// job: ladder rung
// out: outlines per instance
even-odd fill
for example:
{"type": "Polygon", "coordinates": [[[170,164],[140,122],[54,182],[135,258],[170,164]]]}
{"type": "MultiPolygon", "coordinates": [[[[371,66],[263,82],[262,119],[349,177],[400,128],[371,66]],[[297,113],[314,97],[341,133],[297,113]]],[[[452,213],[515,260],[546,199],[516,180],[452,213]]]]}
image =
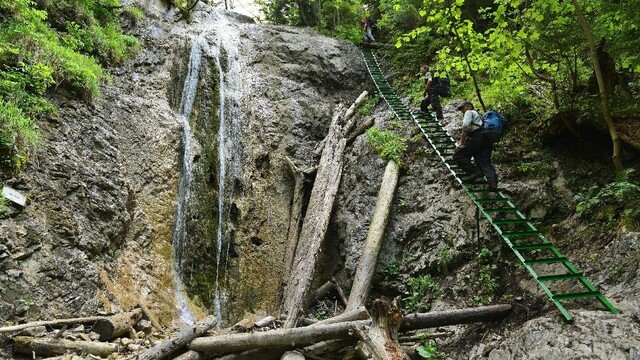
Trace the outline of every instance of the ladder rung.
{"type": "Polygon", "coordinates": [[[513,244],[512,249],[520,251],[523,250],[533,250],[546,249],[553,248],[553,245],[550,243],[536,243],[534,244],[520,244],[514,245],[513,244]]]}
{"type": "Polygon", "coordinates": [[[501,208],[485,208],[483,209],[487,212],[517,212],[518,210],[517,208],[513,207],[505,207],[501,208]]]}
{"type": "Polygon", "coordinates": [[[537,279],[539,281],[555,281],[566,280],[582,278],[584,274],[580,273],[567,273],[565,274],[560,274],[550,275],[538,276],[537,279]]]}
{"type": "Polygon", "coordinates": [[[575,293],[571,293],[554,295],[553,298],[555,300],[567,300],[580,299],[596,297],[602,296],[602,294],[598,291],[588,291],[590,292],[575,293]]]}
{"type": "Polygon", "coordinates": [[[505,202],[509,201],[509,199],[501,197],[497,198],[490,198],[476,199],[477,202],[482,203],[490,203],[505,202]]]}
{"type": "Polygon", "coordinates": [[[529,223],[529,220],[525,219],[505,219],[503,220],[494,220],[493,223],[498,225],[509,224],[524,224],[529,223]]]}
{"type": "Polygon", "coordinates": [[[569,260],[565,257],[555,257],[551,258],[546,258],[532,259],[528,259],[523,262],[527,265],[540,264],[547,264],[558,263],[567,261],[569,260]]]}
{"type": "Polygon", "coordinates": [[[508,237],[524,237],[529,236],[538,235],[542,234],[539,231],[535,230],[531,230],[529,231],[513,231],[503,232],[502,235],[508,237]]]}

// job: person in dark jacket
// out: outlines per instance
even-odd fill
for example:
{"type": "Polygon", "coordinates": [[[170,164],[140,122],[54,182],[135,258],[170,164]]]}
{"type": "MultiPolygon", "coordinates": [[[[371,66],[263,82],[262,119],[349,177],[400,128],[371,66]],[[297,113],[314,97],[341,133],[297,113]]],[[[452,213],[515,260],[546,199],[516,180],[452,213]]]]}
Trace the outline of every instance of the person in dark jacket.
{"type": "Polygon", "coordinates": [[[436,118],[439,120],[443,120],[443,115],[442,108],[439,97],[438,90],[435,85],[433,75],[431,71],[429,71],[429,65],[423,65],[420,70],[420,74],[424,76],[424,87],[423,96],[424,98],[421,103],[420,108],[423,113],[427,113],[430,111],[428,109],[430,105],[436,113],[436,118]]]}
{"type": "Polygon", "coordinates": [[[460,140],[460,144],[456,149],[454,153],[453,158],[456,162],[468,175],[461,180],[467,181],[471,181],[479,178],[485,176],[489,185],[489,188],[493,190],[497,189],[497,176],[491,160],[491,154],[493,149],[493,145],[483,133],[483,120],[481,115],[475,110],[472,102],[464,101],[457,109],[463,113],[462,134],[460,140]]]}
{"type": "Polygon", "coordinates": [[[361,26],[363,27],[365,35],[364,36],[364,42],[375,42],[375,39],[373,35],[373,30],[375,27],[375,22],[373,19],[367,18],[369,19],[365,19],[361,20],[361,26]]]}

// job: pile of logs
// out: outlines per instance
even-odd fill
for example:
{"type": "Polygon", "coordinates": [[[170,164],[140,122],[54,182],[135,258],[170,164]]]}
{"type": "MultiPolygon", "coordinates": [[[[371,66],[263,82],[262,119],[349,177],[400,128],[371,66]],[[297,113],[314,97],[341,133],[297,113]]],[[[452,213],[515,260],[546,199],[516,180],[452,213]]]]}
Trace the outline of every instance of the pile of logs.
{"type": "MultiPolygon", "coordinates": [[[[407,353],[415,349],[416,337],[411,335],[417,330],[456,324],[500,320],[511,312],[511,305],[496,305],[477,308],[413,314],[402,316],[398,300],[377,299],[372,303],[370,319],[364,306],[340,315],[302,327],[282,328],[285,322],[270,316],[251,325],[251,332],[232,333],[234,328],[211,332],[216,322],[212,316],[206,317],[192,326],[187,327],[162,340],[158,340],[162,334],[161,329],[151,314],[139,308],[117,315],[42,321],[0,328],[0,334],[17,334],[12,336],[14,353],[27,355],[31,358],[72,359],[72,354],[81,358],[137,359],[143,360],[162,359],[223,359],[227,360],[254,359],[268,360],[273,359],[314,359],[330,353],[350,351],[365,359],[380,359],[389,360],[408,359],[407,353]],[[56,328],[49,333],[32,331],[43,328],[56,328]],[[272,327],[280,327],[273,330],[264,330],[272,327]],[[25,337],[25,331],[33,335],[25,337]],[[401,332],[409,335],[400,337],[401,332]]],[[[434,333],[431,337],[447,336],[447,333],[434,333]]]]}

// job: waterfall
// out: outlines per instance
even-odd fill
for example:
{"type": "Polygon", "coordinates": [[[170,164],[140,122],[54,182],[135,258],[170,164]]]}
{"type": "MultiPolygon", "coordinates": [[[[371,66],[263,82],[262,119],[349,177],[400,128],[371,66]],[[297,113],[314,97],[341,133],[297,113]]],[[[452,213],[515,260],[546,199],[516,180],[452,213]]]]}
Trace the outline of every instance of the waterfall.
{"type": "Polygon", "coordinates": [[[188,71],[185,79],[180,106],[179,115],[184,127],[183,137],[184,151],[183,158],[182,175],[179,184],[178,197],[178,201],[176,213],[176,221],[174,229],[172,242],[174,253],[175,268],[173,277],[176,290],[176,298],[180,314],[181,320],[188,324],[193,324],[195,321],[195,317],[189,309],[185,295],[182,283],[179,276],[182,271],[182,254],[184,242],[187,236],[186,220],[187,214],[187,209],[190,199],[190,194],[192,179],[192,167],[193,163],[192,148],[192,135],[189,121],[196,93],[201,61],[201,57],[203,37],[201,36],[195,41],[191,50],[188,66],[188,71]]]}
{"type": "Polygon", "coordinates": [[[214,296],[214,305],[217,329],[221,327],[221,305],[219,280],[220,266],[220,260],[222,253],[223,231],[223,218],[226,170],[225,138],[225,94],[224,73],[220,61],[220,42],[218,41],[217,47],[218,51],[215,54],[215,62],[218,69],[219,77],[219,97],[220,101],[219,108],[219,129],[218,134],[219,166],[219,177],[218,206],[218,222],[216,242],[216,274],[214,296]]]}
{"type": "Polygon", "coordinates": [[[216,44],[213,48],[215,62],[219,75],[219,119],[218,144],[219,166],[218,213],[218,225],[216,237],[216,275],[214,293],[214,305],[217,327],[221,328],[222,306],[225,295],[220,283],[225,283],[219,276],[222,270],[225,275],[227,262],[221,263],[223,258],[228,260],[228,254],[229,246],[226,246],[227,253],[223,253],[223,244],[229,231],[225,223],[225,200],[230,200],[233,194],[226,188],[227,178],[235,176],[239,171],[240,156],[239,115],[235,110],[237,103],[242,97],[242,83],[240,75],[240,65],[238,61],[238,50],[234,45],[240,43],[236,33],[229,31],[230,24],[223,20],[219,22],[216,44]],[[226,66],[225,72],[221,58],[224,43],[226,66]]]}

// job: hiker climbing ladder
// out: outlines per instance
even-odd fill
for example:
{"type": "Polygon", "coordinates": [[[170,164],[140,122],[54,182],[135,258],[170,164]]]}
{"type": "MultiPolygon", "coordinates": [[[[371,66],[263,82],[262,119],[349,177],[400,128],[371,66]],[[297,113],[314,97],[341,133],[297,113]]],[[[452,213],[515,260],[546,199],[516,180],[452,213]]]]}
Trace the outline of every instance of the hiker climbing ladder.
{"type": "Polygon", "coordinates": [[[566,320],[570,321],[574,318],[561,302],[567,300],[595,298],[608,310],[613,313],[619,312],[608,300],[522,213],[501,191],[489,189],[487,180],[463,181],[460,177],[466,175],[455,162],[452,156],[457,144],[454,140],[433,116],[420,113],[414,113],[404,104],[385,78],[372,51],[364,48],[362,54],[369,72],[379,92],[394,114],[401,120],[414,121],[436,153],[477,207],[478,211],[483,214],[539,285],[543,291],[560,311],[566,320]]]}

